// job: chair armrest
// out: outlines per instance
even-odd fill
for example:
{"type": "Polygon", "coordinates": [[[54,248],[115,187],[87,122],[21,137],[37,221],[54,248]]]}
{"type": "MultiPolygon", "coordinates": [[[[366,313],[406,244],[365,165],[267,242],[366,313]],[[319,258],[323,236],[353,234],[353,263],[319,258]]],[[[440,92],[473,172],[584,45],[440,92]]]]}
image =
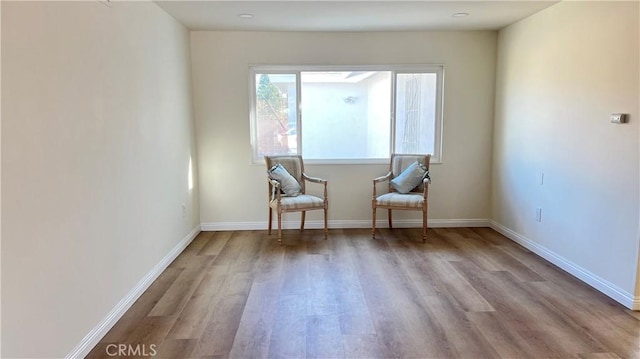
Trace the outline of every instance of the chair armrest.
{"type": "Polygon", "coordinates": [[[389,171],[386,175],[378,177],[374,179],[373,180],[374,185],[377,183],[390,180],[392,173],[390,172],[389,171]]]}
{"type": "Polygon", "coordinates": [[[276,187],[280,187],[280,183],[277,181],[273,179],[269,178],[267,178],[268,182],[273,186],[276,187]]]}
{"type": "Polygon", "coordinates": [[[268,178],[267,179],[271,186],[272,191],[270,201],[276,200],[280,201],[281,198],[280,183],[274,179],[268,178]]]}
{"type": "Polygon", "coordinates": [[[315,177],[311,177],[309,176],[305,173],[302,174],[304,179],[310,182],[317,183],[326,184],[327,182],[327,180],[315,177]]]}
{"type": "Polygon", "coordinates": [[[376,186],[377,183],[388,181],[391,179],[392,172],[390,170],[386,175],[378,177],[374,179],[373,180],[373,198],[374,202],[377,195],[376,186]]]}
{"type": "Polygon", "coordinates": [[[305,173],[302,174],[304,180],[306,180],[313,183],[318,183],[323,185],[323,193],[325,206],[327,206],[327,185],[328,181],[327,180],[315,177],[311,177],[309,176],[305,173]]]}
{"type": "Polygon", "coordinates": [[[428,194],[428,188],[430,181],[430,179],[429,178],[425,178],[424,180],[423,178],[423,196],[426,201],[428,194]]]}

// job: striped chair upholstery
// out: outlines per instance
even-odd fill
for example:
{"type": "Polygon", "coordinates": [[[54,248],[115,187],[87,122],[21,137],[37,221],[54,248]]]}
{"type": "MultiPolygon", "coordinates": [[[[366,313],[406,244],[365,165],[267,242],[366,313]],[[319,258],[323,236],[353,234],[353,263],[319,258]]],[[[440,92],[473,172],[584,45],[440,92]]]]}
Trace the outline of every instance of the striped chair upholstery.
{"type": "Polygon", "coordinates": [[[409,208],[422,209],[424,201],[422,194],[402,194],[395,192],[390,192],[376,197],[376,202],[377,206],[396,207],[402,207],[409,208]]]}
{"type": "Polygon", "coordinates": [[[302,190],[300,195],[293,197],[287,197],[282,195],[277,182],[268,178],[269,196],[269,211],[268,234],[270,235],[272,230],[273,210],[277,212],[278,230],[278,241],[282,241],[282,215],[286,212],[301,212],[301,221],[300,230],[304,230],[305,216],[307,210],[315,210],[322,209],[324,212],[324,236],[326,240],[328,235],[327,214],[328,209],[327,186],[327,181],[323,179],[308,176],[304,171],[304,165],[302,157],[298,155],[284,155],[280,156],[265,156],[265,162],[268,170],[279,163],[300,183],[302,190]],[[306,194],[306,182],[316,183],[323,185],[323,198],[306,194]]]}
{"type": "MultiPolygon", "coordinates": [[[[320,209],[324,208],[324,201],[320,198],[315,196],[307,195],[301,195],[294,197],[281,197],[280,205],[284,211],[296,211],[316,209],[320,209]]],[[[277,209],[278,203],[277,199],[274,198],[270,203],[271,208],[277,209]]]]}
{"type": "Polygon", "coordinates": [[[429,170],[431,154],[391,154],[389,172],[384,176],[379,177],[373,180],[372,215],[372,236],[375,238],[377,208],[386,208],[388,211],[388,220],[389,228],[393,228],[392,221],[392,210],[418,210],[422,211],[423,222],[422,227],[422,238],[424,243],[426,241],[427,231],[428,191],[428,181],[425,180],[410,192],[406,194],[397,193],[391,185],[390,181],[402,173],[408,166],[417,161],[425,166],[429,170]],[[388,193],[377,195],[377,183],[387,182],[387,187],[388,193]]]}

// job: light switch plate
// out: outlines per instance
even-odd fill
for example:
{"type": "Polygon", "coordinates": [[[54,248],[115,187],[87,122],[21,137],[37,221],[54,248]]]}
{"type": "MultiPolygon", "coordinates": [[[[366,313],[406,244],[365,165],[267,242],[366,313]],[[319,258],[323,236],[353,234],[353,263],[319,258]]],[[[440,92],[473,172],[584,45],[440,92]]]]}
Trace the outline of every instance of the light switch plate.
{"type": "Polygon", "coordinates": [[[612,123],[620,124],[622,123],[626,123],[626,114],[620,113],[614,113],[616,114],[612,114],[610,118],[612,123]]]}

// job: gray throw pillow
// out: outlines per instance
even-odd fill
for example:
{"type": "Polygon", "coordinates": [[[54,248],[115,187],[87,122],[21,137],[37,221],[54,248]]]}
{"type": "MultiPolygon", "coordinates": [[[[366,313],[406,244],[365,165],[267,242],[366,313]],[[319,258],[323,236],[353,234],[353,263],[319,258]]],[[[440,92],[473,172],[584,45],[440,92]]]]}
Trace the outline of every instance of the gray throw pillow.
{"type": "Polygon", "coordinates": [[[280,164],[277,164],[268,170],[268,177],[279,182],[282,192],[287,196],[294,197],[300,195],[302,190],[301,186],[295,178],[289,174],[287,170],[280,164]]]}
{"type": "Polygon", "coordinates": [[[427,168],[422,164],[416,161],[410,165],[399,175],[390,181],[391,184],[396,191],[400,193],[405,194],[411,192],[415,188],[421,184],[425,178],[429,179],[429,174],[427,168]]]}

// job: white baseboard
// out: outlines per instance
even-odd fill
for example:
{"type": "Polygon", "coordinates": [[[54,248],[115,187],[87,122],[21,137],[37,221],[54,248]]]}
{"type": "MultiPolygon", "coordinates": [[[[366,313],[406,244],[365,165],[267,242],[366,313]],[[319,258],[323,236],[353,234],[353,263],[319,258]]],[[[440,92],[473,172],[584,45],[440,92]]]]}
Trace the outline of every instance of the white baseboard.
{"type": "MultiPolygon", "coordinates": [[[[202,223],[201,227],[203,231],[218,231],[241,230],[263,230],[267,229],[268,221],[257,221],[253,222],[222,222],[202,223]]],[[[489,227],[489,220],[485,219],[428,219],[428,227],[432,228],[455,227],[489,227]]],[[[329,229],[334,228],[371,228],[371,220],[329,220],[328,225],[329,229]]],[[[395,228],[420,228],[423,222],[419,219],[400,219],[392,221],[395,228]]],[[[307,220],[305,223],[305,228],[312,229],[322,229],[324,225],[323,220],[307,220]]],[[[283,229],[299,229],[300,223],[298,219],[293,221],[283,221],[283,229]]],[[[376,228],[388,228],[387,220],[376,220],[376,228]]],[[[273,228],[277,228],[277,223],[273,223],[273,228]]]]}
{"type": "Polygon", "coordinates": [[[200,226],[197,226],[186,236],[157,264],[147,273],[127,295],[116,304],[116,305],[98,325],[92,329],[70,353],[65,358],[84,358],[117,322],[144,292],[168,266],[191,242],[201,231],[200,226]]]}
{"type": "Polygon", "coordinates": [[[429,220],[428,227],[437,228],[445,228],[468,227],[489,227],[489,219],[435,219],[433,220],[429,220]]]}
{"type": "Polygon", "coordinates": [[[586,269],[572,262],[541,245],[523,236],[495,221],[491,220],[489,223],[490,227],[500,233],[557,266],[589,285],[628,308],[634,310],[640,310],[640,297],[636,296],[625,291],[614,284],[600,277],[586,269]]]}

